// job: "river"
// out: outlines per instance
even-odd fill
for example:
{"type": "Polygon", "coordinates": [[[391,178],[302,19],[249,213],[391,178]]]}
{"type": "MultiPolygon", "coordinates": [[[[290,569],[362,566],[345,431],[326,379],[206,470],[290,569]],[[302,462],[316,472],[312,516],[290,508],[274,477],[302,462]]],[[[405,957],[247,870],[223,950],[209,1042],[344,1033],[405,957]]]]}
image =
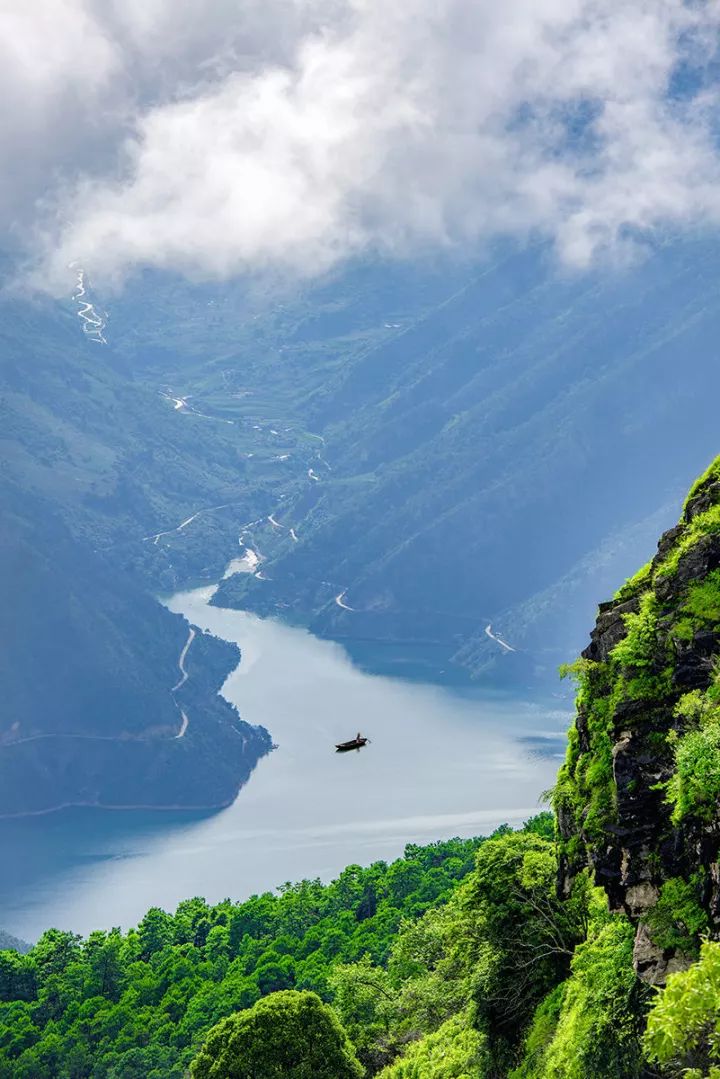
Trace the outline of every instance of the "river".
{"type": "Polygon", "coordinates": [[[553,783],[569,718],[563,705],[535,703],[482,689],[453,689],[369,674],[355,666],[340,645],[313,637],[309,632],[250,614],[208,606],[212,588],[177,594],[167,604],[197,626],[239,644],[243,658],[222,689],[247,721],[267,727],[278,747],[261,762],[233,805],[220,813],[203,815],[73,810],[38,818],[0,822],[0,927],[32,941],[50,924],[84,933],[94,928],[134,924],[152,904],[171,909],[183,898],[201,894],[213,902],[227,896],[239,899],[301,877],[329,879],[348,864],[398,857],[406,843],[486,833],[505,821],[515,825],[538,810],[539,794],[553,783]],[[360,729],[372,742],[361,752],[335,755],[333,743],[352,737],[360,729]]]}

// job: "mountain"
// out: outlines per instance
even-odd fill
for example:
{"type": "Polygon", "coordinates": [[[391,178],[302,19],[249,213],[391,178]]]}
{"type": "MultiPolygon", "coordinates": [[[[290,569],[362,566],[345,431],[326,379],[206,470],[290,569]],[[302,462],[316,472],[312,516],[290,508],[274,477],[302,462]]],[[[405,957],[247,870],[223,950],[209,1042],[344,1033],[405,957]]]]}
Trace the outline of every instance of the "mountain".
{"type": "Polygon", "coordinates": [[[636,266],[563,277],[544,248],[497,251],[478,263],[352,265],[315,284],[195,284],[148,272],[102,302],[84,277],[85,298],[102,315],[104,344],[83,333],[78,300],[56,303],[7,291],[0,298],[0,370],[3,443],[1,483],[7,526],[4,584],[13,601],[4,614],[12,641],[2,678],[15,712],[3,720],[0,766],[15,777],[0,795],[0,814],[42,809],[65,803],[219,805],[231,799],[270,738],[244,728],[245,748],[239,758],[236,722],[214,692],[234,659],[227,648],[197,637],[188,661],[213,653],[205,678],[196,664],[181,694],[199,693],[182,740],[177,664],[190,629],[162,609],[153,597],[199,583],[215,584],[245,545],[263,557],[261,572],[223,579],[213,602],[280,616],[341,641],[368,668],[440,680],[472,677],[514,685],[554,681],[555,667],[575,653],[597,597],[650,552],[653,536],[671,522],[684,487],[716,450],[715,397],[720,379],[715,353],[719,324],[713,284],[720,268],[715,244],[692,238],[661,245],[636,266]],[[236,750],[218,755],[214,736],[198,752],[207,765],[198,770],[190,749],[203,728],[202,717],[236,750]],[[67,735],[61,757],[52,751],[61,732],[67,735]]]}
{"type": "MultiPolygon", "coordinates": [[[[0,726],[0,816],[45,811],[67,805],[216,807],[230,802],[270,743],[267,734],[244,723],[216,691],[237,659],[236,649],[199,634],[187,656],[188,680],[173,693],[182,675],[177,666],[190,628],[151,596],[142,574],[123,564],[119,553],[130,535],[133,555],[142,559],[144,528],[183,510],[199,483],[202,437],[185,447],[164,432],[162,402],[132,385],[113,352],[82,336],[73,314],[45,301],[23,306],[10,294],[0,302],[0,372],[3,448],[0,487],[3,509],[0,574],[5,601],[1,615],[4,645],[0,668],[4,705],[0,726]]],[[[225,458],[213,441],[216,481],[225,496],[236,481],[230,452],[225,458]]]]}
{"type": "Polygon", "coordinates": [[[31,947],[27,942],[22,940],[3,930],[0,930],[0,950],[13,950],[22,953],[27,952],[31,947]]]}
{"type": "MultiPolygon", "coordinates": [[[[264,344],[261,423],[277,427],[272,404],[295,385],[304,428],[320,436],[315,463],[303,459],[299,490],[275,508],[280,528],[255,531],[254,542],[267,557],[262,580],[239,576],[225,582],[214,600],[298,620],[360,652],[367,640],[384,643],[389,660],[417,655],[432,678],[451,665],[475,675],[517,682],[550,674],[573,651],[594,608],[594,589],[626,574],[650,548],[658,528],[668,524],[691,478],[716,452],[714,396],[720,386],[715,344],[720,326],[714,290],[720,264],[716,244],[697,240],[662,247],[640,265],[619,272],[560,277],[543,250],[508,253],[481,267],[453,267],[443,287],[440,271],[418,284],[416,298],[397,284],[400,271],[337,280],[268,316],[259,335],[264,344]],[[485,631],[489,623],[516,650],[511,652],[485,631]]],[[[205,392],[221,399],[220,373],[230,386],[261,396],[257,370],[244,349],[216,361],[214,383],[205,367],[205,392]]]]}

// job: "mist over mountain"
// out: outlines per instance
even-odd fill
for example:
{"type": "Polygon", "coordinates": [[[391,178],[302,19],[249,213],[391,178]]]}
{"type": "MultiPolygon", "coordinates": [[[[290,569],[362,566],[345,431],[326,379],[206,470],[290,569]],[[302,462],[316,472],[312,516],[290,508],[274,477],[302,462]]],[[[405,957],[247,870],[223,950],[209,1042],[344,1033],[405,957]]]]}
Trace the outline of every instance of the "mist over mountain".
{"type": "MultiPolygon", "coordinates": [[[[266,502],[276,524],[262,520],[245,532],[245,541],[265,558],[261,578],[244,575],[225,580],[213,602],[244,606],[308,623],[314,631],[345,641],[361,657],[365,641],[385,641],[390,669],[401,669],[413,657],[437,675],[452,665],[495,679],[555,678],[556,666],[575,649],[595,605],[598,581],[610,587],[652,549],[654,534],[675,516],[682,491],[716,446],[713,397],[717,387],[715,282],[719,269],[715,242],[698,238],[670,242],[627,271],[561,275],[545,249],[503,252],[479,265],[448,261],[434,267],[360,266],[264,307],[239,289],[205,289],[186,307],[190,290],[151,286],[134,332],[121,345],[135,371],[144,370],[138,339],[151,339],[144,379],[168,378],[201,407],[236,421],[255,440],[248,466],[259,471],[268,457],[282,458],[292,483],[266,502]],[[286,427],[299,424],[314,436],[299,454],[286,427]],[[516,651],[510,652],[485,632],[490,623],[516,651]],[[215,354],[206,355],[199,342],[211,335],[215,354]],[[239,309],[244,317],[233,340],[233,317],[239,309]],[[174,332],[173,305],[183,313],[174,332]],[[627,481],[618,495],[615,485],[620,473],[627,481]]],[[[117,310],[122,320],[138,309],[137,293],[117,310]]]]}
{"type": "Polygon", "coordinates": [[[3,302],[2,374],[3,390],[6,629],[5,676],[7,708],[1,753],[7,772],[5,813],[69,803],[218,805],[232,796],[266,743],[256,734],[220,780],[209,762],[239,720],[214,692],[232,662],[229,648],[197,640],[188,655],[194,672],[183,689],[209,724],[192,723],[181,740],[184,700],[171,693],[188,630],[151,596],[200,580],[217,583],[230,560],[249,548],[262,559],[260,574],[234,574],[222,582],[213,602],[297,621],[345,643],[362,664],[442,681],[470,676],[493,683],[554,685],[556,667],[577,649],[603,580],[609,588],[652,548],[652,537],[676,514],[679,494],[714,450],[718,323],[714,292],[720,263],[714,242],[697,238],[670,242],[625,271],[561,275],[545,249],[500,251],[482,263],[450,260],[430,265],[359,264],[310,286],[189,285],[169,275],[140,275],[120,298],[87,294],[108,317],[104,345],[84,334],[77,300],[22,305],[9,295],[3,302]],[[208,762],[208,774],[195,773],[195,751],[208,762]],[[168,753],[186,762],[174,771],[168,753]]]}

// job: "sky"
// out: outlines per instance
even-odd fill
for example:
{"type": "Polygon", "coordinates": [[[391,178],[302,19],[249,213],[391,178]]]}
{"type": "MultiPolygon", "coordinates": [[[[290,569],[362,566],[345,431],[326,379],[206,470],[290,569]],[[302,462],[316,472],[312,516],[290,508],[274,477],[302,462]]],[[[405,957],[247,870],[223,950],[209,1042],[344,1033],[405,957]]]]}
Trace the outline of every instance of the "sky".
{"type": "Polygon", "coordinates": [[[83,264],[95,281],[120,282],[137,267],[164,268],[199,277],[218,278],[276,269],[304,276],[319,274],[350,257],[413,257],[440,249],[475,248],[501,237],[551,241],[561,263],[582,268],[601,258],[627,259],[649,236],[720,223],[717,54],[720,0],[401,0],[40,0],[0,0],[0,155],[0,220],[11,245],[23,251],[40,286],[65,292],[69,262],[83,264]]]}

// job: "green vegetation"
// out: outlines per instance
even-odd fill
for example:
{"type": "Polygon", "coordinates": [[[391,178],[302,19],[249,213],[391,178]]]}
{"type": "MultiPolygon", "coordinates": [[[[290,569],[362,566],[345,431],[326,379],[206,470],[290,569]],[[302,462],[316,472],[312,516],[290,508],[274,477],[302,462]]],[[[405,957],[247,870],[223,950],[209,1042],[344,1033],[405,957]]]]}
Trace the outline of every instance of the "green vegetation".
{"type": "Polygon", "coordinates": [[[581,752],[576,730],[570,733],[565,763],[560,773],[554,795],[554,804],[578,822],[583,817],[583,833],[590,842],[600,841],[608,825],[616,819],[616,797],[612,762],[615,717],[618,707],[625,702],[642,701],[651,706],[664,700],[670,691],[672,669],[665,661],[667,652],[658,642],[658,600],[651,589],[637,597],[637,610],[622,613],[625,634],[612,649],[605,664],[584,659],[564,668],[562,673],[574,677],[578,687],[576,706],[589,740],[589,751],[581,752]]]}
{"type": "Polygon", "coordinates": [[[648,991],[638,980],[632,968],[633,928],[625,918],[609,916],[604,908],[604,899],[594,896],[593,915],[586,941],[578,947],[572,960],[570,977],[543,1000],[536,1012],[525,1042],[525,1059],[520,1068],[512,1074],[512,1079],[597,1079],[630,1079],[641,1074],[643,1063],[640,1040],[648,991]]]}
{"type": "MultiPolygon", "coordinates": [[[[612,697],[609,686],[611,672],[599,664],[583,659],[563,671],[575,678],[577,686],[576,707],[585,720],[590,746],[590,753],[582,753],[576,728],[570,729],[564,765],[560,770],[553,794],[553,803],[556,810],[577,821],[584,815],[584,833],[591,838],[600,837],[609,821],[615,817],[615,794],[612,769],[612,697]]],[[[574,853],[578,838],[575,832],[572,848],[574,853]]]]}
{"type": "Polygon", "coordinates": [[[403,860],[347,869],[331,886],[306,881],[237,905],[227,901],[210,908],[200,898],[182,903],[174,915],[151,909],[136,930],[92,933],[86,940],[55,930],[48,931],[26,956],[4,952],[0,975],[0,1075],[5,1079],[61,1079],[90,1076],[94,1079],[181,1079],[191,1062],[197,1079],[252,1075],[306,1075],[310,1051],[295,1030],[311,1023],[297,1016],[306,1008],[344,1061],[336,1075],[379,1074],[394,1077],[437,1075],[448,1079],[485,1074],[486,1068],[509,1069],[522,1061],[522,1034],[560,985],[578,980],[576,951],[597,915],[598,900],[585,874],[578,878],[567,901],[556,895],[557,866],[551,815],[540,815],[518,833],[504,827],[486,841],[453,841],[408,849],[403,860]]]}
{"type": "Polygon", "coordinates": [[[720,481],[720,457],[716,457],[710,464],[706,470],[695,480],[691,486],[682,509],[686,512],[698,495],[711,486],[720,481]]]}
{"type": "Polygon", "coordinates": [[[644,1043],[648,1059],[663,1066],[663,1074],[691,1079],[720,1079],[720,944],[705,941],[702,947],[699,961],[686,971],[671,975],[664,990],[659,994],[649,1013],[644,1043]]]}
{"type": "Polygon", "coordinates": [[[632,970],[632,927],[624,918],[609,914],[603,893],[582,873],[565,900],[556,893],[557,861],[552,817],[546,812],[515,833],[506,826],[484,841],[452,841],[407,849],[404,859],[363,869],[352,865],[330,886],[308,881],[234,905],[227,901],[210,908],[200,898],[182,903],[174,915],[151,909],[135,931],[91,934],[86,940],[55,930],[48,931],[26,956],[5,952],[0,967],[0,1079],[183,1079],[189,1067],[193,1079],[338,1079],[376,1075],[386,1079],[557,1079],[629,1079],[642,1073],[641,1043],[648,992],[632,970]]]}
{"type": "Polygon", "coordinates": [[[692,518],[689,524],[685,526],[679,539],[665,559],[655,567],[655,574],[660,577],[671,577],[677,570],[681,557],[690,551],[703,537],[712,535],[720,532],[720,504],[712,504],[710,508],[692,518]]]}
{"type": "Polygon", "coordinates": [[[669,736],[674,755],[674,770],[666,786],[668,801],[672,807],[672,820],[676,825],[691,815],[708,823],[716,813],[720,789],[720,706],[717,701],[720,682],[717,676],[706,692],[695,690],[683,696],[674,710],[676,717],[683,721],[684,733],[672,731],[669,736]]]}
{"type": "Polygon", "coordinates": [[[714,624],[720,620],[720,570],[715,570],[702,581],[696,582],[689,587],[683,609],[694,620],[714,624]]]}
{"type": "Polygon", "coordinates": [[[389,865],[379,862],[365,869],[351,865],[330,886],[309,880],[235,904],[228,901],[210,907],[201,899],[186,900],[172,916],[156,908],[149,911],[135,930],[92,933],[86,940],[58,930],[47,931],[27,955],[0,952],[0,1078],[5,1079],[181,1079],[212,1026],[280,990],[311,990],[327,1001],[333,999],[332,977],[339,968],[363,962],[384,969],[405,928],[411,930],[428,911],[431,919],[471,870],[480,841],[455,840],[423,847],[409,845],[403,858],[389,865]]]}
{"type": "Polygon", "coordinates": [[[633,598],[643,592],[651,584],[652,570],[652,564],[649,562],[643,566],[616,591],[614,598],[616,601],[623,602],[633,598]]]}
{"type": "MultiPolygon", "coordinates": [[[[50,929],[27,955],[0,952],[0,1079],[183,1079],[189,1073],[196,1079],[350,1079],[375,1075],[385,1079],[596,1079],[631,1079],[643,1075],[643,1033],[650,992],[632,968],[633,926],[623,917],[609,913],[603,892],[581,873],[567,898],[559,899],[555,885],[558,868],[551,816],[546,812],[515,833],[505,826],[488,839],[408,847],[404,859],[363,869],[352,865],[330,886],[308,881],[237,904],[226,901],[211,908],[198,898],[181,904],[173,916],[154,908],[133,931],[95,932],[85,939],[50,929]]],[[[667,890],[665,906],[690,909],[681,887],[667,890]]]]}
{"type": "MultiPolygon", "coordinates": [[[[622,729],[669,773],[663,783],[653,785],[665,791],[669,811],[668,827],[693,818],[706,823],[713,819],[720,794],[720,678],[710,673],[708,659],[693,660],[699,671],[689,676],[706,680],[704,688],[683,693],[675,678],[679,656],[693,656],[695,639],[716,632],[720,618],[720,569],[702,574],[702,552],[693,576],[679,572],[682,558],[707,550],[720,528],[720,505],[716,489],[720,466],[716,460],[694,486],[680,524],[655,560],[647,564],[615,594],[615,609],[604,608],[598,620],[599,633],[611,633],[611,646],[588,654],[562,672],[576,678],[578,723],[570,732],[566,757],[554,793],[554,805],[567,824],[563,830],[564,851],[572,863],[601,849],[610,829],[620,823],[613,760],[618,734],[622,729]],[[625,628],[618,635],[618,621],[625,628]]],[[[642,796],[647,792],[639,774],[625,780],[623,797],[642,796]]]]}
{"type": "Polygon", "coordinates": [[[448,1020],[435,1032],[412,1044],[405,1054],[394,1064],[383,1070],[380,1079],[425,1079],[430,1076],[434,1079],[466,1079],[470,1076],[480,1076],[486,1074],[490,1061],[483,1035],[473,1026],[467,1013],[462,1013],[448,1020]]]}
{"type": "Polygon", "coordinates": [[[660,948],[686,956],[693,956],[697,955],[699,938],[708,928],[708,915],[699,903],[699,897],[702,893],[702,872],[696,872],[689,881],[679,877],[666,880],[662,886],[656,903],[651,909],[645,919],[653,940],[660,948]]]}
{"type": "Polygon", "coordinates": [[[283,990],[260,1000],[251,1008],[226,1018],[212,1028],[199,1054],[192,1063],[191,1072],[193,1079],[278,1079],[361,1079],[364,1073],[335,1014],[315,993],[283,990]]]}

